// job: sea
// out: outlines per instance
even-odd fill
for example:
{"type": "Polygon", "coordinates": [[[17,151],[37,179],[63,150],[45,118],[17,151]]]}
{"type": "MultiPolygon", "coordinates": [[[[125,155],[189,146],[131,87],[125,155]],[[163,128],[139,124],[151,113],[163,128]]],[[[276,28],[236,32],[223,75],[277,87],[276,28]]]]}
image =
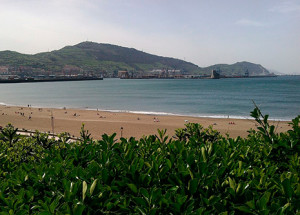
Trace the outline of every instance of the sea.
{"type": "Polygon", "coordinates": [[[116,112],[128,112],[145,114],[164,115],[176,115],[202,117],[223,118],[243,118],[250,119],[250,113],[254,108],[254,103],[260,108],[263,114],[268,114],[270,119],[279,120],[291,120],[300,114],[300,76],[277,76],[279,77],[257,78],[213,79],[118,79],[114,78],[101,80],[85,81],[21,83],[0,84],[0,104],[5,105],[30,106],[35,107],[71,108],[101,110],[116,112]]]}

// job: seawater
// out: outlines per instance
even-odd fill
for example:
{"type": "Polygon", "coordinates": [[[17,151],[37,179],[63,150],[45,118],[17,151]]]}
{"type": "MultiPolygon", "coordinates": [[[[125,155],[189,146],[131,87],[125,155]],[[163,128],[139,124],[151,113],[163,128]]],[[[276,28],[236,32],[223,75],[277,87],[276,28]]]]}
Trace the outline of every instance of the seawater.
{"type": "Polygon", "coordinates": [[[203,117],[234,118],[250,118],[250,112],[254,107],[252,100],[260,107],[263,113],[269,114],[271,119],[289,120],[300,114],[300,76],[279,76],[281,77],[265,78],[229,79],[208,80],[200,79],[137,79],[133,80],[117,79],[107,79],[95,81],[61,82],[26,83],[10,84],[0,84],[0,103],[10,105],[17,105],[26,106],[29,104],[36,107],[43,107],[93,109],[112,111],[120,111],[151,114],[173,115],[182,115],[203,117]]]}

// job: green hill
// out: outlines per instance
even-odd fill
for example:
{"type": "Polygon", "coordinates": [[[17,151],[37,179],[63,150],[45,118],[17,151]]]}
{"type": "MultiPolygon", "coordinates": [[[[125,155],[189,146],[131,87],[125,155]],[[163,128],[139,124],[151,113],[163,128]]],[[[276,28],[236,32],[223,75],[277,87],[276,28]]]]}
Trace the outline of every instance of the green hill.
{"type": "Polygon", "coordinates": [[[220,74],[223,75],[227,76],[232,75],[232,76],[239,75],[245,75],[245,72],[248,71],[250,76],[267,75],[271,74],[270,73],[267,69],[262,66],[258,64],[254,64],[249,62],[238,62],[236,63],[231,65],[225,64],[218,64],[207,67],[202,69],[201,71],[207,73],[214,69],[215,70],[220,71],[220,74]]]}
{"type": "Polygon", "coordinates": [[[260,65],[244,62],[238,63],[231,65],[219,64],[204,68],[202,68],[192,63],[177,59],[168,57],[163,57],[150,54],[132,48],[128,48],[109,44],[102,44],[91,42],[83,42],[73,46],[67,46],[59,50],[48,52],[40,53],[33,55],[22,54],[10,51],[4,51],[0,52],[0,66],[8,66],[16,68],[21,66],[34,69],[48,71],[59,72],[66,66],[70,66],[84,70],[103,71],[112,72],[118,70],[141,71],[149,71],[155,69],[172,69],[181,70],[185,74],[209,74],[212,69],[220,69],[224,75],[237,75],[244,74],[247,68],[249,71],[250,75],[264,75],[270,73],[260,65]]]}

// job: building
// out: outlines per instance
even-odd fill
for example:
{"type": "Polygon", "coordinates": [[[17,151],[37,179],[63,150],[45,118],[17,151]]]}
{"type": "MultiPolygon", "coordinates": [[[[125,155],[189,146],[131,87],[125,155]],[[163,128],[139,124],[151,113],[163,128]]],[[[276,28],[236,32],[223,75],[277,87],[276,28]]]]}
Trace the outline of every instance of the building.
{"type": "Polygon", "coordinates": [[[220,78],[220,74],[215,70],[212,70],[211,75],[211,79],[219,79],[220,78]]]}
{"type": "Polygon", "coordinates": [[[121,79],[128,79],[129,78],[129,74],[128,71],[118,71],[118,77],[121,79]]]}
{"type": "Polygon", "coordinates": [[[9,73],[9,68],[6,66],[0,66],[0,74],[4,75],[8,75],[9,73]]]}
{"type": "Polygon", "coordinates": [[[249,77],[249,73],[248,68],[245,73],[245,77],[249,77]]]}

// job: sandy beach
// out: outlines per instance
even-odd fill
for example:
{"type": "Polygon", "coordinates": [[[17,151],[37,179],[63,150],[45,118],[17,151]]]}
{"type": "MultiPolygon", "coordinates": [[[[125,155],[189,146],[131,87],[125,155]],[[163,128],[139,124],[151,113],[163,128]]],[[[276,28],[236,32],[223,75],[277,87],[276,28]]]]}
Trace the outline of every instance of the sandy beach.
{"type": "MultiPolygon", "coordinates": [[[[167,129],[167,133],[170,137],[174,135],[175,128],[184,128],[184,124],[188,122],[195,123],[199,123],[205,128],[211,125],[223,135],[228,133],[230,137],[236,137],[238,136],[247,137],[249,128],[256,129],[256,124],[254,120],[242,119],[235,119],[205,118],[181,116],[150,115],[129,113],[122,112],[118,113],[93,110],[69,109],[42,108],[24,107],[0,105],[0,126],[3,127],[9,123],[20,129],[37,130],[44,132],[52,132],[52,127],[51,116],[53,116],[54,128],[54,132],[57,133],[67,132],[76,137],[79,136],[80,129],[83,123],[95,139],[100,139],[104,133],[110,134],[117,133],[117,139],[122,135],[122,136],[127,138],[132,136],[139,138],[145,135],[157,134],[157,129],[167,129]]],[[[286,121],[271,121],[277,128],[277,132],[287,131],[291,128],[286,121]]]]}

